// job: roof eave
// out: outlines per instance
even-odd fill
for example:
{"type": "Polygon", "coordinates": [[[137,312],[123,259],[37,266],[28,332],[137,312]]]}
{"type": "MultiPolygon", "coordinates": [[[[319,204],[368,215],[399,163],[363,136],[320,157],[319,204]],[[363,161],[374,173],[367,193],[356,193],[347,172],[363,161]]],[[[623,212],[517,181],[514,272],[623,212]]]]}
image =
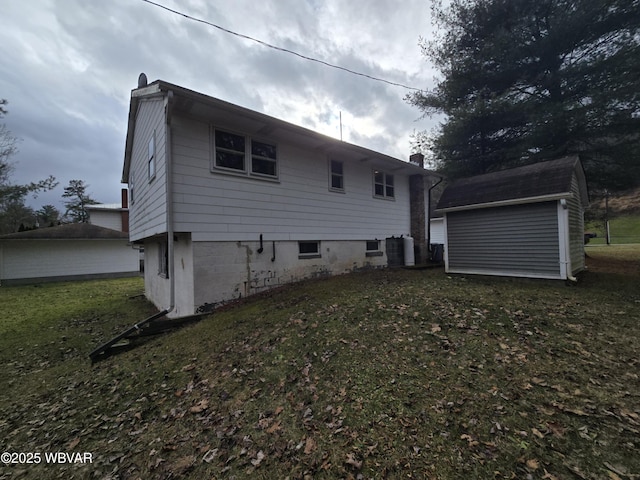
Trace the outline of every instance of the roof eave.
{"type": "Polygon", "coordinates": [[[158,80],[147,86],[132,91],[131,105],[129,116],[122,183],[127,183],[130,165],[137,107],[140,99],[158,95],[171,91],[176,96],[216,108],[220,108],[250,119],[259,121],[279,129],[293,132],[302,137],[308,137],[310,142],[318,142],[329,146],[328,150],[347,151],[361,158],[363,162],[373,159],[380,161],[390,168],[391,172],[405,173],[411,175],[419,174],[425,177],[432,177],[443,178],[442,175],[406,161],[325,135],[298,125],[243,107],[189,89],[158,80]]]}
{"type": "Polygon", "coordinates": [[[548,201],[556,201],[569,198],[572,196],[572,192],[562,192],[553,194],[524,198],[517,198],[499,201],[464,205],[441,208],[436,209],[435,211],[441,213],[447,213],[488,208],[500,207],[524,204],[547,202],[548,201]]]}

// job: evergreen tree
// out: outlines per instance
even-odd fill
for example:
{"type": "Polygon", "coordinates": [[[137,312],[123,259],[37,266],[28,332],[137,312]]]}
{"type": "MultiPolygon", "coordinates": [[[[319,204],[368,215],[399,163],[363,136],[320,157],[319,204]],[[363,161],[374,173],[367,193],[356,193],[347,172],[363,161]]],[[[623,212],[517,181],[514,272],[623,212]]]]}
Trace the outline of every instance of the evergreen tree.
{"type": "Polygon", "coordinates": [[[433,11],[440,33],[434,41],[423,43],[423,51],[441,72],[442,78],[433,90],[410,95],[407,99],[428,115],[446,114],[431,144],[441,170],[452,177],[468,176],[571,154],[580,154],[591,185],[613,189],[626,188],[640,182],[640,0],[452,0],[446,4],[434,2],[433,11]]]}
{"type": "Polygon", "coordinates": [[[64,188],[63,198],[70,198],[64,204],[66,208],[65,217],[72,223],[87,223],[89,219],[89,216],[86,210],[86,206],[99,203],[92,199],[87,192],[88,187],[83,180],[70,180],[69,185],[64,188]]]}

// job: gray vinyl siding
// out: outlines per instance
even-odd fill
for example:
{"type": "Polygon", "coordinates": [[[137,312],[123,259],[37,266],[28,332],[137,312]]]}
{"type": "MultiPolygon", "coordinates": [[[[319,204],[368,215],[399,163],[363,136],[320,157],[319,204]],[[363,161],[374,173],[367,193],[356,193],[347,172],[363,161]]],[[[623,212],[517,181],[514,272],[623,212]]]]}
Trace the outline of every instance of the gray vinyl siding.
{"type": "Polygon", "coordinates": [[[164,104],[162,98],[140,101],[136,119],[136,126],[131,159],[131,166],[129,174],[129,186],[133,185],[130,204],[130,239],[134,241],[153,236],[167,231],[166,212],[166,182],[167,178],[165,157],[166,131],[164,123],[164,104]],[[148,143],[155,131],[156,138],[155,144],[156,160],[155,176],[150,180],[148,173],[148,143]]]}
{"type": "Polygon", "coordinates": [[[560,255],[559,250],[557,202],[538,203],[446,213],[447,237],[448,271],[454,273],[471,273],[556,278],[560,278],[560,255]]]}
{"type": "MultiPolygon", "coordinates": [[[[373,167],[366,161],[335,158],[344,161],[344,192],[337,193],[329,189],[328,158],[334,158],[319,150],[307,150],[285,142],[277,142],[277,151],[279,175],[277,181],[259,179],[211,171],[210,124],[181,116],[174,116],[172,125],[173,153],[173,190],[175,231],[192,232],[193,241],[254,241],[263,233],[265,241],[282,240],[369,240],[410,234],[409,182],[407,175],[395,174],[395,196],[393,200],[373,198],[373,167]]],[[[270,139],[257,137],[266,142],[270,139]]]]}
{"type": "Polygon", "coordinates": [[[567,201],[569,209],[569,237],[570,247],[571,273],[575,274],[585,269],[584,244],[584,221],[583,208],[580,199],[581,197],[579,184],[574,174],[571,186],[572,195],[567,201]]]}

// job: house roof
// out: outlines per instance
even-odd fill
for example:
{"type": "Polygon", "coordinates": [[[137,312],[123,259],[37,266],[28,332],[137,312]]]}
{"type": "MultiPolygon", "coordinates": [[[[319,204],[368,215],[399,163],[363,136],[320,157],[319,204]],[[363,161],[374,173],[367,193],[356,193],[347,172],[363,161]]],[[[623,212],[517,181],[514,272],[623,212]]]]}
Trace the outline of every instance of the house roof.
{"type": "Polygon", "coordinates": [[[328,154],[350,158],[369,163],[374,168],[384,168],[393,173],[419,174],[425,176],[441,177],[441,175],[405,161],[330,137],[267,115],[242,107],[172,84],[157,79],[150,84],[133,90],[131,96],[122,180],[123,184],[128,182],[136,120],[136,116],[139,103],[147,99],[163,98],[167,106],[166,115],[170,116],[172,112],[178,112],[214,125],[221,125],[254,136],[267,136],[275,140],[299,145],[306,148],[324,151],[328,154]]]}
{"type": "Polygon", "coordinates": [[[450,211],[519,203],[525,203],[566,198],[572,196],[571,189],[573,174],[577,175],[583,204],[588,203],[588,198],[585,178],[581,163],[577,155],[562,158],[457,180],[448,186],[443,193],[438,203],[437,210],[445,212],[450,211]]]}
{"type": "Polygon", "coordinates": [[[46,240],[98,239],[117,240],[128,239],[128,233],[118,231],[86,223],[73,223],[56,226],[3,235],[0,235],[0,240],[25,240],[23,239],[46,240]]]}

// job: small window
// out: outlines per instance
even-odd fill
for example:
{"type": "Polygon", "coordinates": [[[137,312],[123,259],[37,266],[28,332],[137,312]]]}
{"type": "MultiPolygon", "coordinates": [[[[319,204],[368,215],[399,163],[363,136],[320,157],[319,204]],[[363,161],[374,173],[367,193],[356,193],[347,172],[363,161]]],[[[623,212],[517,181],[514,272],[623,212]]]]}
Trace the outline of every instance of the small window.
{"type": "Polygon", "coordinates": [[[366,241],[366,249],[368,252],[375,251],[379,251],[380,249],[380,241],[378,240],[374,240],[370,241],[366,241]]]}
{"type": "Polygon", "coordinates": [[[317,258],[321,257],[320,252],[320,246],[318,241],[299,241],[299,258],[317,258]]]}
{"type": "Polygon", "coordinates": [[[148,144],[148,179],[154,179],[156,172],[156,152],[155,137],[155,130],[148,144]]]}
{"type": "Polygon", "coordinates": [[[169,261],[168,254],[168,242],[161,242],[159,245],[158,270],[158,274],[166,278],[169,278],[169,274],[168,265],[169,261]]]}
{"type": "Polygon", "coordinates": [[[252,173],[266,176],[277,177],[277,172],[276,147],[277,146],[254,140],[252,140],[252,173]]]}
{"type": "Polygon", "coordinates": [[[395,198],[394,176],[380,171],[374,171],[374,195],[378,197],[387,198],[391,199],[395,198]]]}
{"type": "Polygon", "coordinates": [[[344,183],[343,162],[332,160],[330,162],[330,189],[334,191],[344,191],[344,183]]]}
{"type": "Polygon", "coordinates": [[[246,148],[244,136],[218,130],[215,130],[215,167],[228,169],[245,172],[245,152],[246,148]]]}
{"type": "Polygon", "coordinates": [[[366,251],[365,253],[366,257],[372,257],[383,256],[383,252],[380,249],[380,242],[381,241],[377,240],[366,241],[366,251]]]}

